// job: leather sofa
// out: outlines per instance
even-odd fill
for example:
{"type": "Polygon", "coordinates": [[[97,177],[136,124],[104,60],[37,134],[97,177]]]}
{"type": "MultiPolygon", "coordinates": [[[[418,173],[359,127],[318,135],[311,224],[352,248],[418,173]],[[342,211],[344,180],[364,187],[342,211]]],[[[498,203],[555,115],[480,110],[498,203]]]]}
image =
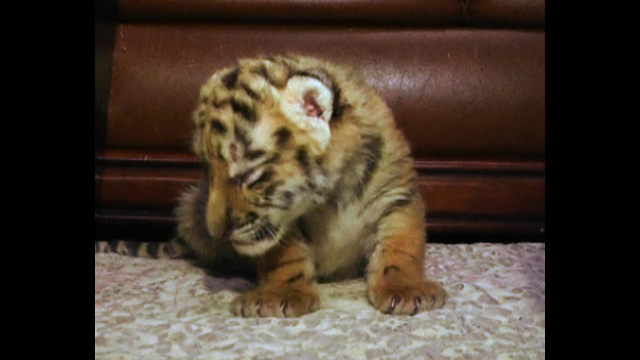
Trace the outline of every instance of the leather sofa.
{"type": "Polygon", "coordinates": [[[471,0],[319,0],[315,1],[277,0],[96,0],[95,25],[95,202],[96,238],[132,238],[166,240],[173,235],[174,218],[172,210],[182,189],[197,180],[201,173],[197,159],[190,153],[191,115],[197,101],[199,87],[214,71],[240,57],[286,53],[301,53],[335,60],[357,67],[385,98],[411,144],[428,209],[427,230],[432,234],[460,233],[477,234],[505,233],[544,234],[545,219],[545,0],[507,1],[471,0]]]}

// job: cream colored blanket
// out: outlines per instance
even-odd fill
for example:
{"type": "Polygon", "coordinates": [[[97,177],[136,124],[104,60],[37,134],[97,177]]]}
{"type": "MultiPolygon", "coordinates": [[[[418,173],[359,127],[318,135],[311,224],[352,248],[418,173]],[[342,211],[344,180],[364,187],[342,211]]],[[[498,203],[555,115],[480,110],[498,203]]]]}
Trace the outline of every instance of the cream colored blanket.
{"type": "Polygon", "coordinates": [[[227,308],[237,292],[252,285],[241,279],[227,280],[209,277],[200,269],[183,260],[157,260],[126,257],[113,254],[95,254],[95,359],[411,359],[545,359],[545,244],[492,244],[452,245],[428,244],[426,273],[429,278],[441,282],[451,297],[443,309],[425,312],[412,316],[390,316],[375,311],[366,301],[364,280],[358,280],[320,285],[321,310],[296,319],[248,319],[233,317],[227,308]]]}

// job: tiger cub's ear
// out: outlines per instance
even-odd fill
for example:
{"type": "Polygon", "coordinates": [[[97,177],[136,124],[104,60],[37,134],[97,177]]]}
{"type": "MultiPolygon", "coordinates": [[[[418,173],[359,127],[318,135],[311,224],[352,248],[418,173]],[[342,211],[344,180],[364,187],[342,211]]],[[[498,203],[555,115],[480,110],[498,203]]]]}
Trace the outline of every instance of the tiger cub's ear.
{"type": "Polygon", "coordinates": [[[282,93],[283,105],[283,110],[299,129],[307,130],[309,135],[317,140],[323,151],[330,139],[330,130],[328,124],[333,112],[333,106],[334,94],[321,82],[313,77],[303,76],[294,76],[288,81],[286,86],[282,93]]]}
{"type": "Polygon", "coordinates": [[[321,82],[313,77],[299,76],[293,76],[287,83],[285,90],[285,98],[290,101],[294,101],[298,108],[298,112],[306,117],[315,118],[328,122],[332,115],[333,93],[321,82]]]}

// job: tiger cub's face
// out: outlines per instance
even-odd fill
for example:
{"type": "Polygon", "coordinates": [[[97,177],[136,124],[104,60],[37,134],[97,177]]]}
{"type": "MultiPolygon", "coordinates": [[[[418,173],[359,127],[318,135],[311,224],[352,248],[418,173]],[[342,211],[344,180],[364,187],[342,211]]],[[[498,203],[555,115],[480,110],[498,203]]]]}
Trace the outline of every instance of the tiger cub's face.
{"type": "Polygon", "coordinates": [[[328,191],[327,175],[323,162],[331,137],[329,122],[334,112],[335,94],[331,78],[322,71],[296,71],[284,61],[260,60],[239,61],[238,67],[219,71],[202,87],[199,106],[194,117],[196,128],[193,145],[196,153],[207,164],[209,172],[209,190],[206,211],[206,225],[211,237],[230,241],[238,252],[252,256],[262,254],[277,243],[289,229],[293,221],[312,207],[324,201],[328,191]]]}

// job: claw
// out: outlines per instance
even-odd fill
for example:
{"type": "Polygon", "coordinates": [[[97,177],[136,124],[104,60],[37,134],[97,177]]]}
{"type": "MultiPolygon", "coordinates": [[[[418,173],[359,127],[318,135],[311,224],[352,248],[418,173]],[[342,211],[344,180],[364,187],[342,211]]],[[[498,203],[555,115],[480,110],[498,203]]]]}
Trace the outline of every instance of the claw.
{"type": "Polygon", "coordinates": [[[263,317],[261,313],[262,303],[262,301],[258,301],[258,303],[256,305],[256,312],[259,317],[263,317]]]}
{"type": "Polygon", "coordinates": [[[415,306],[414,310],[411,315],[413,315],[417,314],[420,308],[421,302],[422,301],[420,297],[415,297],[414,300],[414,306],[415,306]]]}
{"type": "Polygon", "coordinates": [[[286,310],[288,306],[288,304],[286,300],[283,300],[280,306],[280,309],[282,313],[285,318],[287,317],[286,314],[286,310]]]}
{"type": "Polygon", "coordinates": [[[393,296],[391,302],[390,307],[387,313],[389,314],[393,314],[393,312],[396,306],[398,299],[397,297],[393,296]]]}

